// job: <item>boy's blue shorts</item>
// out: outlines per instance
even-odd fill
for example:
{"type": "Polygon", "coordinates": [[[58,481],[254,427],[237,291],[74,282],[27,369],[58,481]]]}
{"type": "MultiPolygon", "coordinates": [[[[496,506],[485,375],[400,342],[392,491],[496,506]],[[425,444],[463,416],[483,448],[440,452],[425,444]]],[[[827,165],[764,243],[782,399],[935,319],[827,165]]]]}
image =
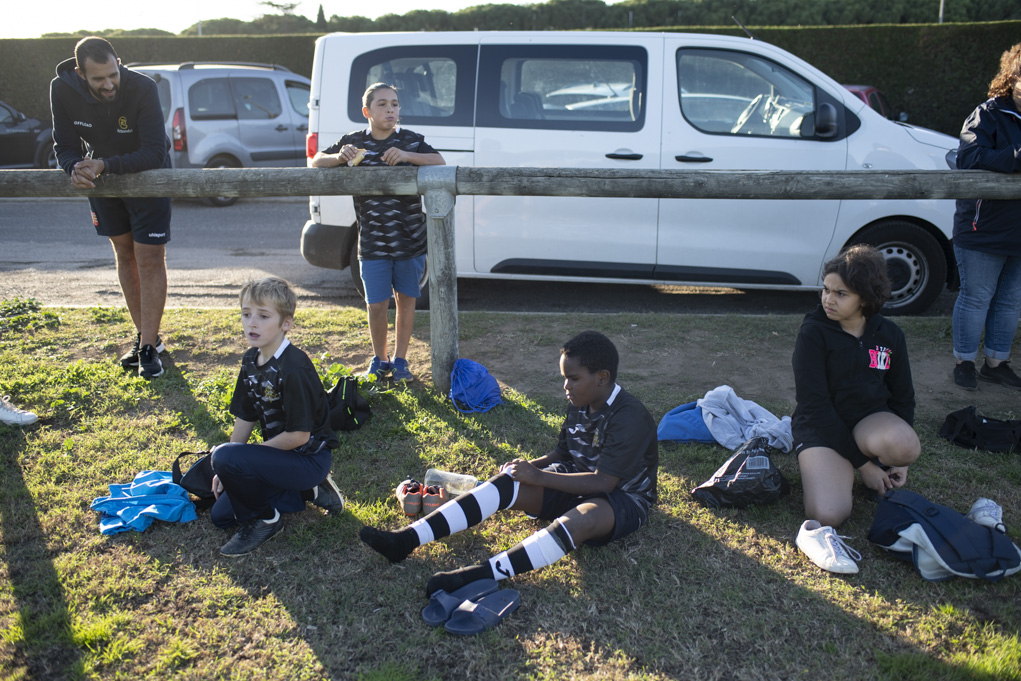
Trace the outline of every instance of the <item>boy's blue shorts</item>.
{"type": "MultiPolygon", "coordinates": [[[[618,488],[608,493],[599,493],[581,496],[546,488],[543,493],[542,506],[537,518],[547,521],[553,521],[571,509],[586,501],[597,498],[603,498],[608,502],[613,512],[615,523],[613,531],[608,535],[588,540],[583,543],[592,546],[603,546],[637,531],[648,520],[648,505],[638,501],[629,494],[618,488]]],[[[578,472],[577,467],[565,462],[557,462],[544,468],[544,470],[562,473],[578,472]]]]}
{"type": "Polygon", "coordinates": [[[366,303],[371,304],[386,301],[392,296],[394,291],[413,298],[421,297],[420,281],[426,265],[426,254],[415,258],[399,260],[384,259],[380,260],[359,260],[361,278],[364,286],[366,303]]]}

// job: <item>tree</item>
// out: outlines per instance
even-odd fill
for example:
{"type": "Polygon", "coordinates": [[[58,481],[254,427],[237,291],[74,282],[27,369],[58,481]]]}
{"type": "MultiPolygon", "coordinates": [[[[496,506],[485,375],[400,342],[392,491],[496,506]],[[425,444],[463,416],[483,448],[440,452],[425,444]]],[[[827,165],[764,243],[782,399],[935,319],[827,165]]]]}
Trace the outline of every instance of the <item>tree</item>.
{"type": "Polygon", "coordinates": [[[322,4],[320,4],[318,10],[316,22],[316,29],[324,32],[328,30],[328,26],[322,4]]]}

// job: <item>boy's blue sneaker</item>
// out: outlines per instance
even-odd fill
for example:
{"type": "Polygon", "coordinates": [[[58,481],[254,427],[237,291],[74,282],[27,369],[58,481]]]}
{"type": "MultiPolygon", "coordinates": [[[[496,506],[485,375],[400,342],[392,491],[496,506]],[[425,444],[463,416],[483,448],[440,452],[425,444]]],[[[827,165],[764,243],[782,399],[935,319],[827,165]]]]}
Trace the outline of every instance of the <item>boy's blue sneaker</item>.
{"type": "Polygon", "coordinates": [[[364,375],[367,376],[374,375],[377,379],[381,379],[390,373],[393,367],[392,363],[388,361],[382,360],[374,355],[368,369],[364,375]]]}
{"type": "Polygon", "coordinates": [[[391,380],[396,381],[404,381],[406,382],[414,380],[414,376],[410,371],[407,360],[403,358],[395,357],[392,366],[391,380]]]}

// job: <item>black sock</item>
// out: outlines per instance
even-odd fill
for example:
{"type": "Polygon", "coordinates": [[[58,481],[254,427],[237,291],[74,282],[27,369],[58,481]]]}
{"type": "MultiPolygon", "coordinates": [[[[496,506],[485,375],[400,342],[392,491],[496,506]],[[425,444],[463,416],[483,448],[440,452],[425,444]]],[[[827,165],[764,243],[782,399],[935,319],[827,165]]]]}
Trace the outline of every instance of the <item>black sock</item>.
{"type": "Polygon", "coordinates": [[[417,537],[414,531],[407,528],[399,532],[389,532],[366,526],[360,530],[359,535],[360,539],[369,546],[387,558],[393,563],[399,563],[406,559],[418,545],[417,537]]]}
{"type": "Polygon", "coordinates": [[[494,574],[488,564],[470,566],[447,572],[440,572],[433,575],[427,583],[426,590],[427,597],[441,589],[449,593],[467,584],[483,579],[494,579],[494,574]]]}

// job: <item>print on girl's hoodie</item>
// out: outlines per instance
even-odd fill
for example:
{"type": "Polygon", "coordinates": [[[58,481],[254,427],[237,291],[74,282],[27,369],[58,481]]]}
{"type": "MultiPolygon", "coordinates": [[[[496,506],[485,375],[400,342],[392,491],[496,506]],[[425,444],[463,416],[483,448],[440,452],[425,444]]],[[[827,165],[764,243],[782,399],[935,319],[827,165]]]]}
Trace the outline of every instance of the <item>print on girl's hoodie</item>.
{"type": "Polygon", "coordinates": [[[875,369],[886,370],[890,368],[891,357],[893,353],[886,347],[880,345],[873,349],[869,349],[870,361],[869,368],[875,369]]]}

